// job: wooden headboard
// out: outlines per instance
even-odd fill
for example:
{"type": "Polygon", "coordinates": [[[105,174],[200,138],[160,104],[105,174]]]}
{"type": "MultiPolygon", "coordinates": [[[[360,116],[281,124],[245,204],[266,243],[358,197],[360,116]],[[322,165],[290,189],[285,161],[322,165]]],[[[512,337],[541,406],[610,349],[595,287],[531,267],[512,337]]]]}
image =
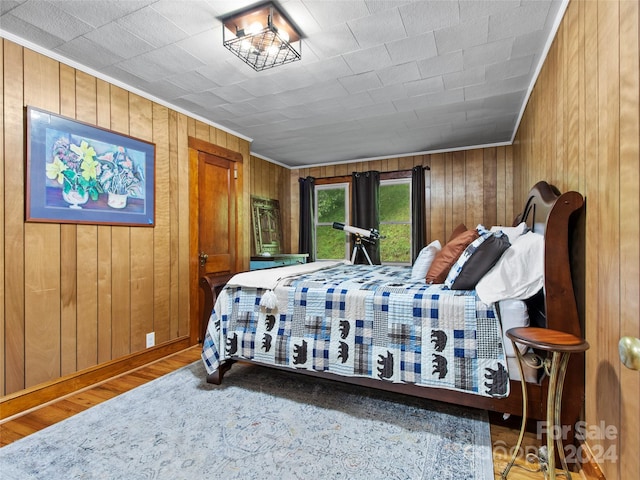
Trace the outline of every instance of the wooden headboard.
{"type": "MultiPolygon", "coordinates": [[[[533,231],[545,235],[544,296],[537,297],[544,302],[544,325],[548,328],[565,332],[582,337],[571,272],[570,252],[569,247],[572,218],[584,205],[583,196],[572,190],[561,195],[557,189],[546,182],[542,181],[534,185],[530,191],[523,210],[516,218],[514,225],[524,221],[533,231]]],[[[529,308],[536,311],[535,298],[529,308]]]]}

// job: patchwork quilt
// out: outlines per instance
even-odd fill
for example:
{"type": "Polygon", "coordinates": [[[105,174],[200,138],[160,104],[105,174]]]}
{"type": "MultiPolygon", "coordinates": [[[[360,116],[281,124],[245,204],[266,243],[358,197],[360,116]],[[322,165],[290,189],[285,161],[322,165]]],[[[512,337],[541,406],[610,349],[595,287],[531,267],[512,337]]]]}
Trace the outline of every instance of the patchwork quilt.
{"type": "Polygon", "coordinates": [[[443,388],[499,398],[509,395],[509,386],[501,327],[494,308],[481,302],[474,291],[452,291],[442,286],[411,282],[411,266],[349,265],[341,264],[313,272],[282,278],[273,290],[228,284],[219,295],[208,325],[202,356],[209,373],[213,373],[226,358],[249,359],[260,363],[326,372],[347,376],[369,377],[383,381],[409,383],[422,386],[443,388]],[[276,302],[263,302],[264,296],[271,296],[276,302]],[[265,303],[275,308],[264,307],[265,303]]]}

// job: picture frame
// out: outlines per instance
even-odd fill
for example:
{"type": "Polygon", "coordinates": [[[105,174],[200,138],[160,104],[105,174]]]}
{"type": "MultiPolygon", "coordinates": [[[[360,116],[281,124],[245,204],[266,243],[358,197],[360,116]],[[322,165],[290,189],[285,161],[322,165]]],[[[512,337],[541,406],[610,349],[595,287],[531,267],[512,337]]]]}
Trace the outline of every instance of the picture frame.
{"type": "Polygon", "coordinates": [[[36,222],[142,226],[155,226],[155,144],[88,124],[34,107],[28,106],[26,110],[27,139],[26,146],[26,222],[36,222]]]}

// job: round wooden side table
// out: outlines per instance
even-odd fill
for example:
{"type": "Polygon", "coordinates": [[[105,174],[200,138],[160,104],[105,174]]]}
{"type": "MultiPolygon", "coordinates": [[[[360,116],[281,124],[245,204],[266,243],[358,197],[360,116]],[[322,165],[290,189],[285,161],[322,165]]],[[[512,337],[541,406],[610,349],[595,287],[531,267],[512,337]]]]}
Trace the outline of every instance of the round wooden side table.
{"type": "Polygon", "coordinates": [[[518,362],[518,366],[521,378],[523,403],[522,410],[522,423],[518,441],[511,459],[500,477],[506,479],[511,468],[514,464],[522,443],[526,427],[528,399],[526,382],[523,369],[524,358],[517,344],[532,348],[539,351],[547,352],[546,358],[542,359],[542,364],[549,378],[549,384],[547,400],[546,419],[547,425],[546,458],[540,458],[540,463],[545,476],[552,480],[556,479],[555,463],[554,437],[562,467],[567,479],[571,478],[564,454],[564,447],[562,441],[562,435],[556,432],[563,432],[560,423],[560,418],[563,386],[568,362],[571,354],[585,352],[589,347],[588,342],[572,334],[544,328],[530,327],[520,327],[509,329],[506,333],[507,337],[512,341],[518,362]]]}

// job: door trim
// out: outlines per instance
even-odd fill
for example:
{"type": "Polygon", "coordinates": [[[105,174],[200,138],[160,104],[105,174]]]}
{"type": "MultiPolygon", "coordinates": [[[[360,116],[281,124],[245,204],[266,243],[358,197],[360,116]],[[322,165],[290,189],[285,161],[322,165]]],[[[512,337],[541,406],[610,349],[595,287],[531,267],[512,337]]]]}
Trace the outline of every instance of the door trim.
{"type": "MultiPolygon", "coordinates": [[[[237,172],[237,181],[235,191],[236,203],[236,248],[240,243],[242,232],[242,225],[240,221],[242,204],[243,186],[241,182],[242,177],[243,157],[241,153],[192,137],[188,137],[189,157],[189,302],[190,306],[189,323],[189,333],[191,344],[198,344],[200,318],[198,314],[200,308],[198,307],[200,300],[198,252],[198,234],[199,206],[198,197],[199,187],[198,156],[201,152],[220,157],[235,163],[235,168],[237,172]]],[[[242,253],[237,247],[235,260],[236,272],[241,262],[240,257],[242,253]]]]}

